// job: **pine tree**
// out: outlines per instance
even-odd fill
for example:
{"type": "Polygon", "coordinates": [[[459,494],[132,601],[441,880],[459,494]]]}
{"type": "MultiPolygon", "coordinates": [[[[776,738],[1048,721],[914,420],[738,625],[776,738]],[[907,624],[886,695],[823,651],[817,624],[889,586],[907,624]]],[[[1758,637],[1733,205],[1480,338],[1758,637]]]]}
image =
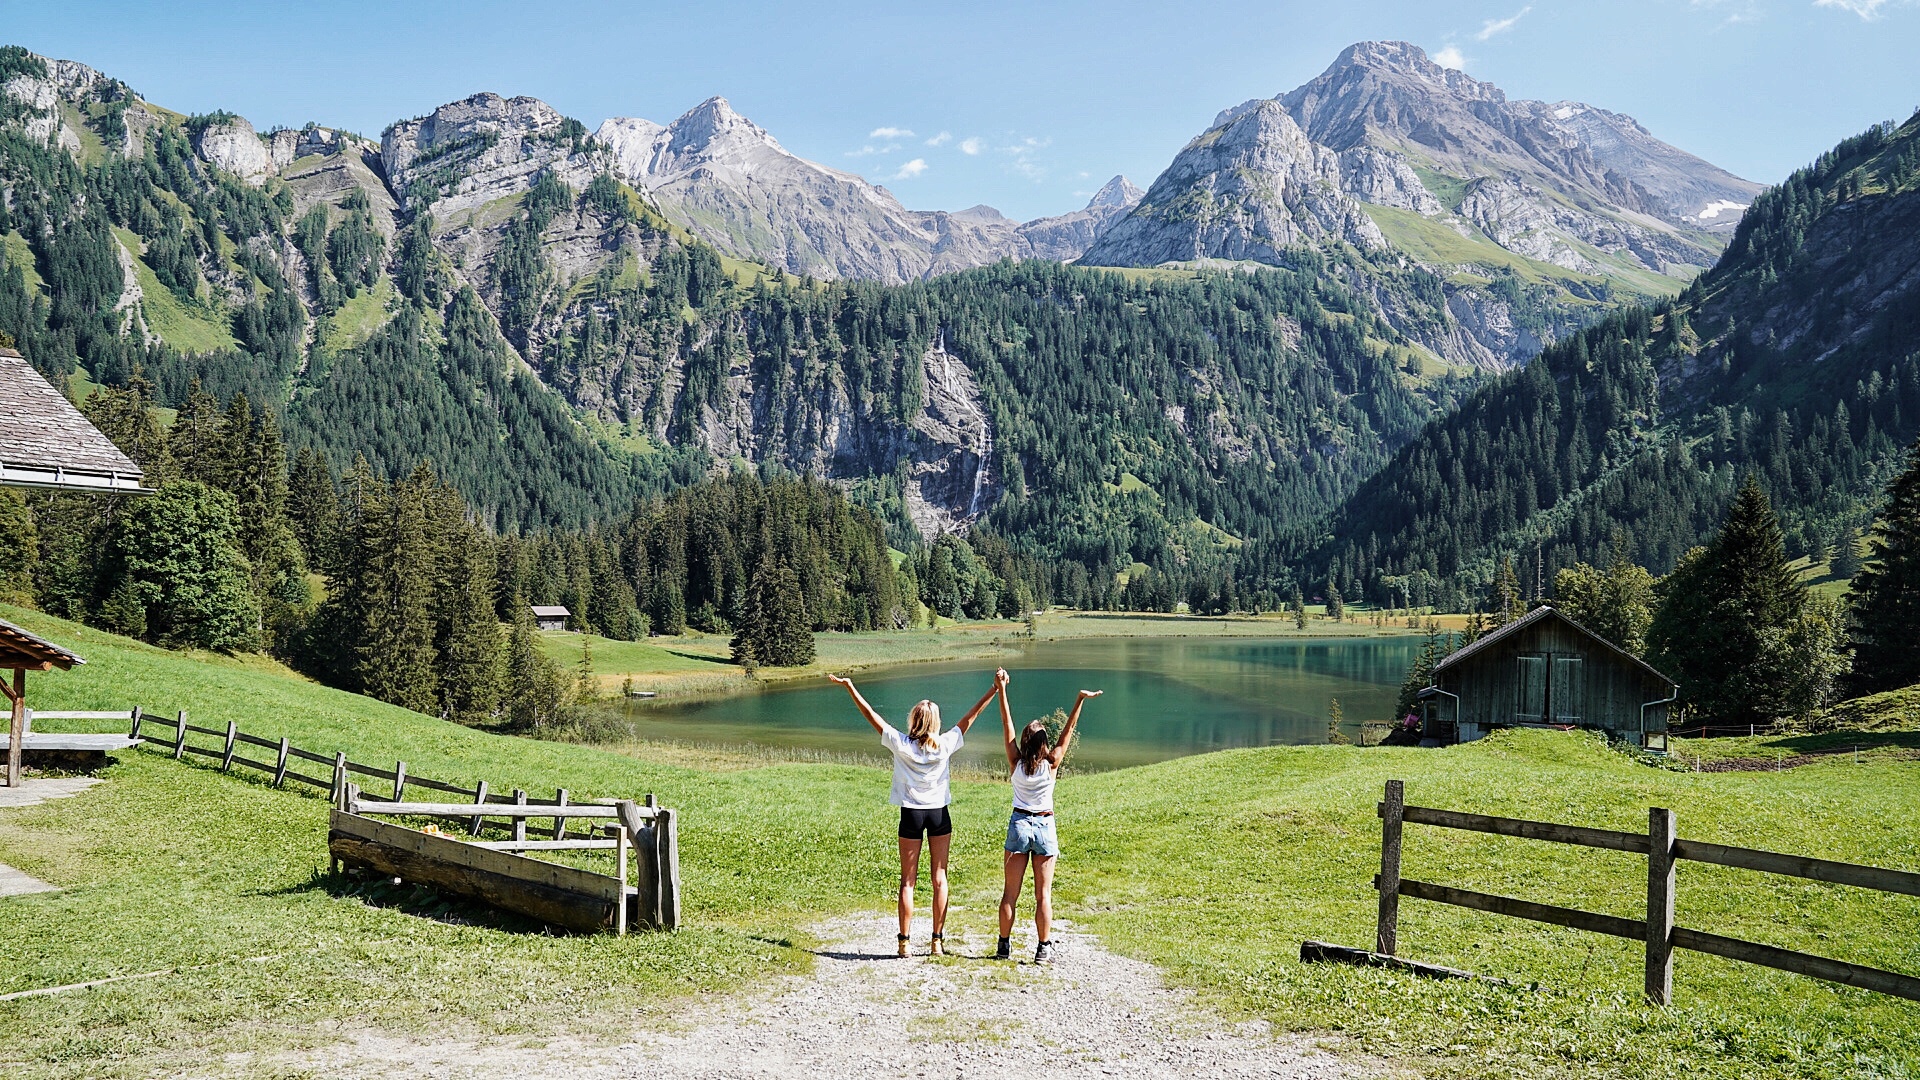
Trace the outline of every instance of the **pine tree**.
{"type": "Polygon", "coordinates": [[[1494,582],[1488,602],[1488,612],[1491,628],[1497,628],[1516,619],[1525,613],[1525,604],[1511,556],[1503,556],[1498,574],[1494,582]]]}
{"type": "Polygon", "coordinates": [[[509,725],[516,730],[540,731],[562,721],[568,704],[568,681],[557,663],[545,654],[527,602],[517,596],[512,601],[515,614],[506,650],[505,710],[509,725]]]}
{"type": "Polygon", "coordinates": [[[438,715],[440,694],[435,662],[433,604],[438,562],[429,531],[426,502],[432,474],[421,471],[380,495],[363,536],[362,566],[367,567],[365,621],[355,649],[355,667],[363,693],[406,708],[438,715]]]}
{"type": "Polygon", "coordinates": [[[438,644],[437,676],[441,692],[441,715],[460,723],[472,725],[490,722],[500,711],[505,647],[495,608],[494,564],[484,539],[475,532],[463,529],[450,543],[441,578],[449,595],[445,604],[444,629],[438,644]]]}
{"type": "Polygon", "coordinates": [[[1333,621],[1338,622],[1344,618],[1344,602],[1338,584],[1337,579],[1329,574],[1326,599],[1326,613],[1328,618],[1333,621]]]}
{"type": "Polygon", "coordinates": [[[1859,695],[1920,684],[1920,440],[1910,449],[1907,468],[1889,485],[1883,507],[1874,525],[1868,561],[1853,581],[1851,614],[1853,659],[1846,681],[1848,692],[1859,695]]]}
{"type": "Polygon", "coordinates": [[[813,634],[806,620],[798,578],[786,564],[770,556],[764,556],[753,578],[745,623],[732,641],[736,662],[760,666],[789,667],[811,663],[815,654],[813,634]]]}
{"type": "Polygon", "coordinates": [[[1808,713],[1823,704],[1836,670],[1832,613],[1823,606],[1808,607],[1807,594],[1788,565],[1780,523],[1756,477],[1749,474],[1711,545],[1688,553],[1658,588],[1660,603],[1648,632],[1648,660],[1680,683],[1683,706],[1704,721],[1725,726],[1763,725],[1808,713]]]}
{"type": "Polygon", "coordinates": [[[1289,609],[1292,613],[1296,630],[1304,630],[1306,626],[1306,612],[1303,594],[1297,581],[1293,586],[1289,602],[1289,609]]]}

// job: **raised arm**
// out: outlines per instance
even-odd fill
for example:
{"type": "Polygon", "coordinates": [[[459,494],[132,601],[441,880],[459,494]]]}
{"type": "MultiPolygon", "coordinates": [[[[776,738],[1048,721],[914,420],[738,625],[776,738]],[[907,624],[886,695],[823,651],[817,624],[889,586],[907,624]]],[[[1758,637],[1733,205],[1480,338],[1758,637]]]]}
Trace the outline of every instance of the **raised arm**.
{"type": "Polygon", "coordinates": [[[1087,700],[1101,695],[1103,691],[1082,689],[1079,693],[1070,711],[1059,740],[1048,755],[1050,762],[1055,769],[1059,768],[1065,757],[1076,730],[1082,707],[1087,700]]]}
{"type": "Polygon", "coordinates": [[[826,677],[832,682],[845,688],[861,713],[878,734],[884,731],[886,726],[883,720],[864,698],[849,678],[837,675],[830,674],[826,677]]]}
{"type": "Polygon", "coordinates": [[[963,734],[968,731],[978,715],[1001,690],[1001,684],[996,674],[995,682],[971,710],[957,722],[956,727],[963,734]]]}
{"type": "Polygon", "coordinates": [[[1003,738],[1008,762],[1010,769],[1018,763],[1017,737],[1011,714],[1006,689],[1010,679],[1004,668],[996,671],[996,682],[1000,690],[999,707],[1003,722],[1003,738]]]}

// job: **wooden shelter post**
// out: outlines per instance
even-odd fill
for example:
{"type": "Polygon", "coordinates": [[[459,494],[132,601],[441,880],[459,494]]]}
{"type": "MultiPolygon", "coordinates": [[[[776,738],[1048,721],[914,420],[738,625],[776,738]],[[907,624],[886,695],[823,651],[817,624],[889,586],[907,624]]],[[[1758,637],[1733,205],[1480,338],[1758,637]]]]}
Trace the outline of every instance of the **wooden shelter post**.
{"type": "Polygon", "coordinates": [[[9,787],[18,788],[21,783],[22,759],[26,725],[25,696],[25,667],[15,667],[13,671],[12,688],[7,690],[4,679],[0,676],[0,692],[5,693],[10,702],[11,708],[9,732],[10,736],[6,765],[6,782],[9,787]]]}

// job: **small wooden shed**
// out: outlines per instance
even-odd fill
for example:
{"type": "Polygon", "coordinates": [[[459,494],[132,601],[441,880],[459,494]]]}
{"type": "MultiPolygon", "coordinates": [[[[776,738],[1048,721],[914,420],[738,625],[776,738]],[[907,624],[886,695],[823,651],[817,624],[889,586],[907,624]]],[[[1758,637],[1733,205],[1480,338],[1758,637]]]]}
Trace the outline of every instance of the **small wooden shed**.
{"type": "Polygon", "coordinates": [[[571,613],[567,607],[556,605],[531,605],[530,609],[538,629],[545,631],[552,630],[566,630],[571,613]]]}
{"type": "Polygon", "coordinates": [[[1498,727],[1533,726],[1603,730],[1613,739],[1657,751],[1665,751],[1670,709],[1677,699],[1677,683],[1643,661],[1546,605],[1485,635],[1441,660],[1435,669],[1433,685],[1421,691],[1428,735],[1441,741],[1471,741],[1498,727]]]}

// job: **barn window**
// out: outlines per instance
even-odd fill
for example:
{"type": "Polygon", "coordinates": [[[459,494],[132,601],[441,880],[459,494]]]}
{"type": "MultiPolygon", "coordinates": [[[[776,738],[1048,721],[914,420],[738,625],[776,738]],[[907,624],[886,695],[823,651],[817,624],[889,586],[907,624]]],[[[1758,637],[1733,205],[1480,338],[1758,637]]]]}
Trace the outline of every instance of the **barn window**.
{"type": "Polygon", "coordinates": [[[1577,656],[1553,656],[1552,661],[1552,682],[1550,694],[1550,703],[1555,722],[1577,724],[1582,720],[1583,690],[1583,659],[1577,656]]]}
{"type": "Polygon", "coordinates": [[[1518,722],[1544,723],[1547,713],[1548,683],[1548,657],[1544,655],[1523,655],[1516,658],[1517,665],[1516,680],[1518,695],[1516,711],[1518,722]]]}

